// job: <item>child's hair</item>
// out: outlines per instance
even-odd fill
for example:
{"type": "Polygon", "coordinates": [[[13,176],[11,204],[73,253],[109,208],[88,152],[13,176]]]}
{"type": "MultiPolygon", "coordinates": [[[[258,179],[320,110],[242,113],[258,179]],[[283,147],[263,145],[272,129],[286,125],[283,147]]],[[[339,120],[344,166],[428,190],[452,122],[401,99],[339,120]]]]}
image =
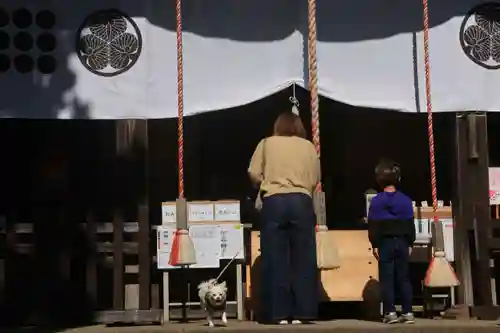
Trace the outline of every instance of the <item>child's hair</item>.
{"type": "Polygon", "coordinates": [[[375,169],[375,176],[377,184],[382,187],[393,186],[398,186],[400,182],[401,176],[401,172],[400,168],[398,164],[392,161],[388,160],[384,160],[377,165],[375,169]]]}

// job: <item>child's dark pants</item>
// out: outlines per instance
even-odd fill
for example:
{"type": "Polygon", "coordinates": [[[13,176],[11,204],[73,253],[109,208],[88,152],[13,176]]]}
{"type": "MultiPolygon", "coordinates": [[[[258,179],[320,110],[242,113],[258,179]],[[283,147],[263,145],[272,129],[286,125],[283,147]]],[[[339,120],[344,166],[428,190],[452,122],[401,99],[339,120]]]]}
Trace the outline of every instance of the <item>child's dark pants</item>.
{"type": "Polygon", "coordinates": [[[387,237],[382,239],[379,248],[379,272],[381,287],[384,314],[395,312],[395,299],[396,287],[400,293],[401,304],[403,313],[408,313],[412,312],[412,288],[409,276],[409,246],[407,240],[403,237],[387,237]]]}
{"type": "Polygon", "coordinates": [[[266,322],[275,322],[288,319],[309,320],[316,320],[318,305],[318,271],[316,259],[315,220],[313,204],[310,196],[298,193],[278,194],[267,197],[263,199],[261,234],[261,279],[260,320],[266,322]]]}

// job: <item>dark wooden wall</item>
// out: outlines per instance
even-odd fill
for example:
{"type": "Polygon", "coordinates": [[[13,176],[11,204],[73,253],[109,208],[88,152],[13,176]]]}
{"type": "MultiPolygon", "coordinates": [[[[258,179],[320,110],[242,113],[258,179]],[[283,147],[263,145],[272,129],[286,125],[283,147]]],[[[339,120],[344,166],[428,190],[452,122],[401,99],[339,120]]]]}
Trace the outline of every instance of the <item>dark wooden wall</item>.
{"type": "MultiPolygon", "coordinates": [[[[100,214],[109,216],[109,209],[116,200],[132,203],[137,201],[144,178],[132,171],[115,183],[117,166],[123,163],[115,158],[115,130],[113,121],[63,121],[13,120],[0,120],[0,152],[2,156],[0,167],[0,207],[23,207],[18,210],[20,219],[29,218],[29,207],[48,200],[63,200],[74,205],[102,207],[100,214]],[[43,174],[59,167],[66,170],[67,176],[52,180],[43,174]]],[[[374,185],[372,172],[375,165],[381,157],[392,158],[399,162],[403,169],[402,188],[417,201],[430,199],[430,191],[426,116],[387,111],[362,109],[326,100],[320,100],[323,179],[327,194],[328,218],[331,226],[349,226],[362,217],[364,210],[363,192],[374,185]]],[[[289,107],[289,90],[240,108],[208,113],[185,118],[185,169],[186,195],[190,200],[229,198],[244,199],[255,194],[246,178],[246,171],[250,157],[256,144],[262,137],[271,134],[273,122],[279,113],[289,107]]],[[[152,205],[152,215],[158,223],[160,201],[175,200],[177,193],[177,158],[176,121],[172,119],[148,121],[149,151],[148,195],[152,205]]],[[[435,114],[435,133],[439,198],[451,201],[453,144],[452,136],[453,114],[435,114]]],[[[299,89],[302,117],[310,132],[310,116],[306,93],[299,89]]],[[[500,155],[494,148],[500,137],[490,130],[491,162],[500,164],[500,155]]],[[[493,113],[488,120],[491,127],[500,122],[500,117],[493,113]]],[[[126,168],[141,168],[131,163],[126,168]]]]}
{"type": "MultiPolygon", "coordinates": [[[[135,151],[130,155],[116,156],[116,125],[114,121],[81,120],[75,121],[55,120],[50,121],[5,119],[0,121],[0,215],[15,223],[37,221],[36,238],[24,239],[45,249],[43,267],[32,257],[13,252],[5,246],[5,237],[0,242],[3,256],[16,256],[15,270],[16,282],[15,290],[19,304],[1,304],[4,308],[25,310],[16,312],[21,316],[36,307],[47,310],[53,306],[52,317],[61,319],[67,311],[84,314],[80,320],[87,320],[94,309],[111,309],[117,304],[112,295],[113,285],[112,274],[105,274],[98,289],[91,291],[100,299],[91,299],[85,287],[85,267],[74,261],[71,265],[72,277],[56,276],[54,255],[70,245],[79,248],[80,263],[88,261],[88,253],[81,249],[90,245],[77,239],[89,239],[89,234],[64,238],[66,231],[78,235],[76,224],[89,221],[89,211],[95,221],[117,221],[117,207],[121,221],[139,221],[139,204],[149,205],[150,224],[160,224],[160,203],[177,197],[177,158],[176,119],[147,121],[148,152],[135,151]],[[29,306],[24,299],[37,299],[29,306]],[[60,207],[64,207],[65,216],[59,215],[60,207]],[[57,291],[43,294],[42,290],[57,291]],[[52,303],[42,303],[50,299],[52,303]]],[[[363,191],[374,186],[372,170],[381,157],[392,158],[401,164],[403,171],[402,189],[416,201],[430,200],[430,190],[426,114],[406,114],[396,112],[358,108],[323,99],[320,105],[321,115],[322,165],[326,193],[328,223],[331,228],[351,228],[364,227],[360,221],[364,213],[363,191]]],[[[248,222],[255,222],[252,199],[255,194],[247,179],[246,171],[253,149],[261,138],[271,134],[273,122],[280,112],[290,107],[289,90],[240,108],[203,114],[185,118],[185,187],[188,200],[219,199],[240,199],[243,203],[243,218],[248,222]]],[[[439,199],[451,201],[453,190],[453,138],[454,114],[435,114],[435,132],[439,199]]],[[[495,130],[500,124],[500,115],[492,114],[488,118],[491,165],[500,166],[500,152],[495,148],[500,142],[500,134],[495,130]]],[[[298,96],[301,103],[301,115],[310,134],[310,115],[306,92],[299,89],[298,96]]],[[[123,234],[123,242],[130,241],[131,236],[123,234]]],[[[105,236],[97,235],[94,240],[104,241],[105,236]]],[[[154,301],[146,298],[143,305],[154,301]]]]}

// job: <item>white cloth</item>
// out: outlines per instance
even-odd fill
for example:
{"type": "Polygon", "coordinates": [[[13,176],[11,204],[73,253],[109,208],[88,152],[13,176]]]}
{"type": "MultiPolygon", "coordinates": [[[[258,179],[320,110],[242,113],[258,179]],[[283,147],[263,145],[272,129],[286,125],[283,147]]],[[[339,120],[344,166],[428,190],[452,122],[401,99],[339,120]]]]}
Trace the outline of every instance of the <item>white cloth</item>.
{"type": "MultiPolygon", "coordinates": [[[[57,23],[53,30],[58,42],[54,55],[59,63],[53,75],[43,75],[36,71],[22,75],[12,68],[6,73],[0,73],[0,88],[2,92],[0,116],[23,118],[79,118],[102,119],[133,118],[169,118],[177,116],[177,65],[174,0],[88,0],[71,3],[61,0],[3,0],[8,11],[23,7],[30,8],[34,16],[38,10],[47,9],[56,13],[57,23]],[[74,51],[79,27],[90,12],[114,7],[131,17],[138,27],[142,38],[142,50],[135,65],[120,75],[105,77],[94,74],[84,67],[74,51]]],[[[287,87],[294,82],[303,85],[307,80],[307,2],[299,0],[248,1],[238,0],[189,0],[183,2],[184,106],[185,115],[235,107],[260,99],[287,87]]],[[[317,50],[320,93],[326,97],[357,106],[390,109],[408,112],[425,111],[425,83],[424,79],[421,1],[350,0],[344,1],[317,0],[318,44],[317,50]]],[[[465,16],[480,1],[476,0],[430,1],[430,51],[433,111],[452,111],[471,110],[500,111],[500,95],[493,90],[500,84],[499,71],[482,68],[468,58],[460,44],[460,28],[465,16]]],[[[6,28],[0,28],[12,37],[19,31],[11,24],[6,28]]],[[[3,52],[12,58],[20,52],[12,46],[3,52]]],[[[41,31],[35,24],[27,30],[36,38],[41,31]]],[[[35,60],[42,52],[35,49],[29,52],[35,60]]],[[[127,23],[127,31],[134,35],[133,26],[127,23]]],[[[471,18],[465,27],[475,23],[471,18]]],[[[82,35],[89,34],[89,29],[84,30],[82,35]]]]}

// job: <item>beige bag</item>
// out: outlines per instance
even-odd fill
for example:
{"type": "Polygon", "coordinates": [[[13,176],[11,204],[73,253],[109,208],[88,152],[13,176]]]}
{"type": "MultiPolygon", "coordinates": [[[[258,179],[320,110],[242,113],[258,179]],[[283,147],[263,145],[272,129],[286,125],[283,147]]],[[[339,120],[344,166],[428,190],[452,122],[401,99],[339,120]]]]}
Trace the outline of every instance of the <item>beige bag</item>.
{"type": "MultiPolygon", "coordinates": [[[[262,190],[261,192],[260,188],[255,201],[255,208],[257,211],[261,211],[263,205],[262,196],[262,190]]],[[[264,174],[265,166],[265,143],[267,139],[264,139],[263,142],[263,148],[262,167],[263,172],[264,174]]]]}
{"type": "Polygon", "coordinates": [[[259,190],[259,194],[258,192],[257,197],[255,201],[255,208],[257,211],[261,211],[263,204],[261,196],[261,192],[259,190]]]}
{"type": "Polygon", "coordinates": [[[329,234],[326,226],[319,226],[316,235],[317,262],[318,268],[324,270],[329,270],[336,269],[340,267],[340,258],[337,247],[334,242],[332,238],[329,234]]]}

